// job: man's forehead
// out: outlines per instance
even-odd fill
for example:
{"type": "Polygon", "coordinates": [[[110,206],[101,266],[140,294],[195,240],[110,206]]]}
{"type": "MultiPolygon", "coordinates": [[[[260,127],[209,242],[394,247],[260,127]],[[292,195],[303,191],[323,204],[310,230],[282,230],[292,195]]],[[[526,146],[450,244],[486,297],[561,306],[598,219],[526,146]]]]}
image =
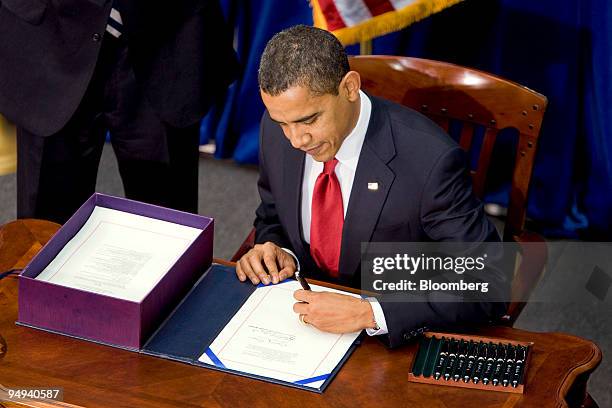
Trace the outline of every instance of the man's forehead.
{"type": "Polygon", "coordinates": [[[294,87],[278,95],[271,95],[261,92],[262,99],[273,121],[289,123],[302,121],[320,112],[323,108],[323,100],[324,96],[317,96],[306,90],[296,90],[294,87]]]}
{"type": "Polygon", "coordinates": [[[298,85],[291,87],[284,91],[277,94],[272,95],[260,90],[260,93],[264,102],[268,101],[277,103],[290,104],[294,103],[297,104],[303,104],[309,102],[314,102],[322,98],[323,96],[315,93],[305,86],[298,85]]]}

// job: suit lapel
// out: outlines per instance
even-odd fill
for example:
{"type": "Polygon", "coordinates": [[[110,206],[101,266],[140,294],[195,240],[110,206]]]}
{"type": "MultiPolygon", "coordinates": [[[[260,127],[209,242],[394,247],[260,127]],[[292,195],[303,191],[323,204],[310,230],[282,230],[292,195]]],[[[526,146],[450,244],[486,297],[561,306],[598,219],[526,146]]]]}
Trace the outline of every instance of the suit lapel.
{"type": "Polygon", "coordinates": [[[359,159],[352,188],[344,224],[339,268],[342,281],[351,281],[361,260],[361,242],[369,242],[380,215],[395,176],[386,164],[395,156],[395,148],[387,111],[380,101],[369,95],[372,102],[372,111],[366,135],[359,159]],[[369,189],[369,183],[377,183],[376,190],[372,184],[369,189]]]}
{"type": "Polygon", "coordinates": [[[293,238],[292,243],[297,256],[302,260],[306,256],[305,251],[302,241],[302,236],[300,226],[302,178],[303,178],[304,169],[305,153],[290,146],[285,147],[285,153],[283,163],[283,191],[287,194],[282,198],[286,201],[283,206],[288,209],[289,213],[288,221],[286,226],[288,237],[293,238]]]}

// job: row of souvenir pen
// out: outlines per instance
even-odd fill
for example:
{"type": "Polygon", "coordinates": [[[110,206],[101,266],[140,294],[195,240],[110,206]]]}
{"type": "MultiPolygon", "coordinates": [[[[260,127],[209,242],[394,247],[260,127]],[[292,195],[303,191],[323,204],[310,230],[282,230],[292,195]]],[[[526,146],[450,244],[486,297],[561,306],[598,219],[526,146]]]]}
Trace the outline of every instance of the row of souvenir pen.
{"type": "Polygon", "coordinates": [[[515,388],[522,384],[526,361],[529,350],[528,346],[505,343],[499,343],[459,339],[447,337],[438,338],[432,336],[422,338],[412,372],[416,376],[432,377],[437,380],[451,381],[478,384],[507,387],[511,386],[515,388]]]}

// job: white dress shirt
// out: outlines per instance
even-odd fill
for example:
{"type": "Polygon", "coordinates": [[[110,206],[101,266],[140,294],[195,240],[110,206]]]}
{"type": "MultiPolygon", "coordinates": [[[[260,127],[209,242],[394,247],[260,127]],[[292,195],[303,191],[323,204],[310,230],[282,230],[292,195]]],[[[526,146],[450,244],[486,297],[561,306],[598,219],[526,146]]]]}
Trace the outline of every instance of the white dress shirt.
{"type": "MultiPolygon", "coordinates": [[[[356,125],[343,142],[335,157],[339,161],[334,170],[340,184],[343,201],[343,209],[345,217],[361,150],[366,134],[371,114],[372,105],[370,100],[366,94],[360,90],[360,112],[356,125]]],[[[305,242],[310,243],[311,210],[313,193],[317,177],[323,171],[324,163],[315,161],[308,153],[305,159],[302,187],[301,213],[303,230],[302,231],[305,242]]],[[[367,329],[368,336],[379,335],[389,333],[382,308],[375,298],[368,298],[374,313],[374,318],[380,330],[367,329]]]]}

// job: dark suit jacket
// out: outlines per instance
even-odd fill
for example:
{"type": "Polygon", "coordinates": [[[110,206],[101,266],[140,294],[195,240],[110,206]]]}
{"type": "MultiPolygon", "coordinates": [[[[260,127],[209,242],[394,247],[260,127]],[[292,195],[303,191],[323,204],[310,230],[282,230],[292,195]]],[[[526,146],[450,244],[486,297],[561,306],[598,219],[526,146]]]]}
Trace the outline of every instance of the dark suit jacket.
{"type": "MultiPolygon", "coordinates": [[[[113,0],[0,0],[0,112],[17,124],[38,135],[46,136],[58,132],[73,115],[82,99],[93,73],[113,0]]],[[[232,46],[231,31],[226,25],[217,0],[180,0],[173,2],[146,0],[123,0],[116,3],[122,15],[129,52],[137,80],[146,91],[148,99],[162,120],[175,127],[185,127],[195,123],[205,114],[215,97],[228,86],[237,74],[237,64],[232,46]]]]}
{"type": "MultiPolygon", "coordinates": [[[[420,114],[397,104],[370,96],[372,103],[372,113],[357,167],[344,224],[340,262],[340,283],[355,287],[360,287],[361,242],[406,242],[439,241],[477,242],[499,240],[496,230],[486,217],[481,203],[473,194],[464,154],[460,147],[434,123],[420,114]],[[367,190],[368,182],[378,182],[378,191],[367,190]]],[[[293,148],[278,125],[265,113],[261,123],[260,146],[260,177],[258,185],[262,202],[256,212],[256,243],[269,241],[293,250],[307,274],[317,279],[330,280],[317,267],[310,256],[308,246],[303,240],[301,221],[301,191],[305,153],[293,148]]],[[[485,302],[437,302],[425,298],[421,303],[381,302],[389,330],[388,343],[395,346],[416,336],[429,328],[439,328],[462,323],[482,322],[502,314],[505,309],[504,305],[485,302]]],[[[487,278],[507,287],[508,279],[501,274],[487,278]]]]}

